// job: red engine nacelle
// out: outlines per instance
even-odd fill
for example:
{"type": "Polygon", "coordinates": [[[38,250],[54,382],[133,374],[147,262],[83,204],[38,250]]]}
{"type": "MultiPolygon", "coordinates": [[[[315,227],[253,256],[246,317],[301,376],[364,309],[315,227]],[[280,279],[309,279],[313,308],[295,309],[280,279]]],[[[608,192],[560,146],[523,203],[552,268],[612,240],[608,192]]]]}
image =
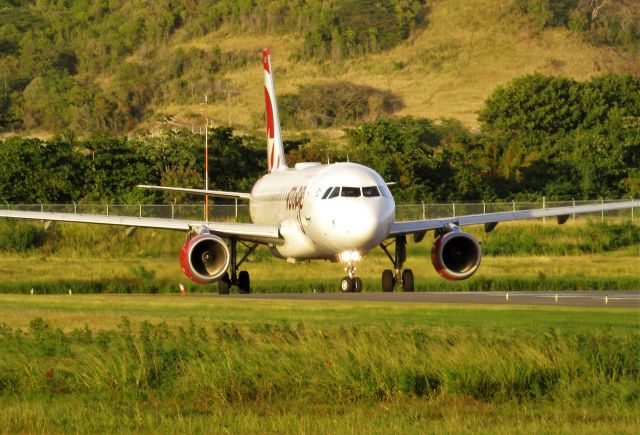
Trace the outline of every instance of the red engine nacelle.
{"type": "Polygon", "coordinates": [[[230,255],[229,250],[225,242],[220,238],[214,235],[208,234],[201,234],[189,239],[183,246],[180,255],[180,261],[182,269],[186,276],[193,281],[200,284],[209,284],[219,279],[227,271],[230,260],[230,255]]]}
{"type": "Polygon", "coordinates": [[[481,247],[477,240],[467,233],[460,231],[451,231],[440,236],[433,245],[431,255],[432,263],[437,272],[444,278],[450,280],[462,280],[471,277],[479,267],[481,258],[481,247]]]}

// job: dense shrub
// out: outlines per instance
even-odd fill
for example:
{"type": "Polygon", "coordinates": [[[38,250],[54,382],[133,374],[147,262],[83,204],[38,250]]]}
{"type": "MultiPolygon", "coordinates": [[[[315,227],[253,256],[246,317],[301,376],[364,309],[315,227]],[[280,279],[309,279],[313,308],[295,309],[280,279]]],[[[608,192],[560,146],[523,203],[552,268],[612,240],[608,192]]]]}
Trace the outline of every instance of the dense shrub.
{"type": "Polygon", "coordinates": [[[0,226],[0,250],[12,252],[23,252],[40,247],[45,243],[45,230],[41,227],[37,227],[33,225],[13,222],[9,224],[0,226]]]}
{"type": "Polygon", "coordinates": [[[346,82],[330,82],[301,87],[297,94],[286,94],[279,98],[280,113],[283,124],[303,128],[333,127],[347,124],[351,124],[374,120],[383,115],[389,115],[403,108],[402,100],[391,92],[378,89],[373,87],[346,82]]]}

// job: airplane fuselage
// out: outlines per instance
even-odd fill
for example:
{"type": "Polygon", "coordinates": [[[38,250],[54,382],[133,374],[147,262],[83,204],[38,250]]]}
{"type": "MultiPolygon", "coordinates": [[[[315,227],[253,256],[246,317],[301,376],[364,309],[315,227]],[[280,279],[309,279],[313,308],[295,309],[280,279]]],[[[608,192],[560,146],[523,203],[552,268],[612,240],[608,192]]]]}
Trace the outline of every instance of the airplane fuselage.
{"type": "Polygon", "coordinates": [[[325,165],[314,163],[302,163],[293,168],[282,168],[264,176],[256,182],[251,192],[250,205],[250,214],[253,222],[259,224],[279,224],[284,243],[273,246],[271,250],[274,255],[283,258],[300,260],[305,259],[334,259],[343,251],[356,251],[362,255],[378,245],[387,238],[395,219],[395,202],[382,177],[370,168],[354,163],[340,163],[325,165]]]}

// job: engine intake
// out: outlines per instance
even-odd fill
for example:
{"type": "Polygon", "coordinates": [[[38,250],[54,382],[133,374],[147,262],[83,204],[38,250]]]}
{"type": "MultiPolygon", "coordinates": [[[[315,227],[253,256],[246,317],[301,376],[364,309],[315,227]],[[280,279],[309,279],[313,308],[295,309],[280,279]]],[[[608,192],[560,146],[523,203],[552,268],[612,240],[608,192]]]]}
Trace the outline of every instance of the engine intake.
{"type": "Polygon", "coordinates": [[[193,281],[200,284],[208,284],[217,280],[227,271],[230,260],[230,255],[229,250],[225,242],[220,238],[214,235],[208,234],[200,234],[190,239],[183,245],[180,255],[180,261],[182,269],[186,276],[193,281]]]}
{"type": "Polygon", "coordinates": [[[450,280],[463,280],[472,276],[479,267],[481,258],[481,247],[477,240],[467,233],[460,231],[451,231],[440,236],[434,243],[431,254],[432,263],[437,272],[444,278],[450,280]]]}

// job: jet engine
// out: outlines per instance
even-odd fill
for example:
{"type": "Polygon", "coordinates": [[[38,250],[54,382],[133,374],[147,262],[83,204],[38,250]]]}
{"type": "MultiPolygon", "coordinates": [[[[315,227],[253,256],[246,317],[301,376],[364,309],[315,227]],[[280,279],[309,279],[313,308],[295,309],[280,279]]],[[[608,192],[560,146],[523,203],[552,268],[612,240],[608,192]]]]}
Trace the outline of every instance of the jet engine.
{"type": "Polygon", "coordinates": [[[454,230],[446,233],[438,237],[433,245],[431,255],[432,263],[437,272],[444,278],[450,280],[463,280],[472,276],[479,267],[481,258],[481,248],[479,242],[469,234],[458,230],[454,230]]]}
{"type": "Polygon", "coordinates": [[[227,270],[230,262],[230,252],[225,242],[220,238],[214,235],[208,234],[201,234],[193,237],[186,241],[181,250],[180,257],[180,261],[182,269],[186,276],[193,281],[200,284],[208,284],[220,279],[227,270]]]}

